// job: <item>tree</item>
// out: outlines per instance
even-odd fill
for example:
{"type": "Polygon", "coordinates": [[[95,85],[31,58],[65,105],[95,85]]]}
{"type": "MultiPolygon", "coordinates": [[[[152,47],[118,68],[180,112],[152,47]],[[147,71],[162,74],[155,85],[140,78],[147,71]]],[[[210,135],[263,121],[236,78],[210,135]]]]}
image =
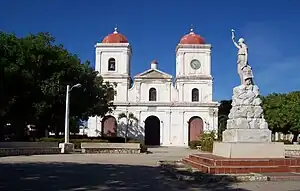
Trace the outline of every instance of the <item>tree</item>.
{"type": "Polygon", "coordinates": [[[133,124],[133,122],[138,122],[138,118],[135,117],[133,113],[129,112],[131,113],[125,112],[127,113],[120,113],[118,116],[118,120],[120,120],[124,118],[126,119],[126,123],[125,134],[124,139],[125,137],[125,143],[127,142],[128,132],[129,125],[131,128],[133,124]]]}
{"type": "Polygon", "coordinates": [[[270,94],[267,96],[262,97],[262,107],[264,112],[264,116],[266,120],[268,123],[269,129],[273,132],[277,132],[288,133],[288,121],[287,116],[284,110],[285,109],[284,105],[286,101],[286,94],[282,94],[272,93],[274,94],[270,94]]]}
{"type": "Polygon", "coordinates": [[[232,107],[231,105],[232,101],[233,100],[222,100],[220,103],[218,110],[218,137],[221,138],[222,136],[223,131],[226,129],[227,124],[228,116],[232,107]]]}
{"type": "Polygon", "coordinates": [[[293,142],[296,142],[300,131],[300,92],[292,92],[285,94],[278,94],[274,93],[264,97],[262,97],[263,104],[262,105],[264,112],[264,116],[268,123],[269,129],[273,132],[281,132],[285,134],[288,133],[293,133],[294,137],[293,138],[293,142]]]}
{"type": "Polygon", "coordinates": [[[70,105],[70,119],[77,121],[81,120],[85,120],[90,116],[103,116],[108,112],[113,110],[114,106],[112,100],[115,94],[114,85],[103,81],[103,78],[95,71],[91,68],[88,61],[82,63],[80,59],[75,55],[70,53],[61,45],[57,45],[54,38],[48,33],[40,33],[19,38],[12,34],[0,32],[0,63],[1,73],[0,90],[1,94],[0,117],[0,129],[9,122],[18,136],[22,137],[24,131],[24,127],[28,124],[34,124],[40,132],[40,136],[44,135],[45,130],[55,130],[56,133],[63,131],[64,122],[66,85],[73,85],[79,83],[83,84],[81,88],[75,89],[71,92],[70,105]]]}

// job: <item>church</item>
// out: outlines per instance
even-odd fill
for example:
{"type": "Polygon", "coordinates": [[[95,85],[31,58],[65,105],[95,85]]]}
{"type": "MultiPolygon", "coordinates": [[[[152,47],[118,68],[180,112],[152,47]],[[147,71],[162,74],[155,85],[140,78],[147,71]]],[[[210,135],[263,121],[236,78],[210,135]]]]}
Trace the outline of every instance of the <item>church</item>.
{"type": "Polygon", "coordinates": [[[131,60],[132,50],[130,41],[115,28],[114,32],[106,36],[101,43],[95,44],[95,69],[103,77],[104,81],[108,81],[117,84],[116,89],[116,94],[114,98],[114,104],[116,108],[112,113],[108,113],[105,117],[90,117],[88,121],[88,127],[85,131],[89,137],[102,136],[124,136],[127,128],[128,137],[136,138],[142,141],[147,145],[174,146],[188,147],[190,141],[197,140],[203,132],[217,131],[218,123],[218,102],[213,101],[213,78],[211,72],[211,45],[206,43],[203,37],[197,34],[191,29],[189,33],[183,36],[180,40],[176,48],[176,77],[159,70],[159,63],[155,60],[149,63],[149,69],[131,78],[130,74],[131,68],[131,60]],[[121,112],[128,116],[131,112],[136,119],[127,126],[128,119],[118,117],[121,112]]]}

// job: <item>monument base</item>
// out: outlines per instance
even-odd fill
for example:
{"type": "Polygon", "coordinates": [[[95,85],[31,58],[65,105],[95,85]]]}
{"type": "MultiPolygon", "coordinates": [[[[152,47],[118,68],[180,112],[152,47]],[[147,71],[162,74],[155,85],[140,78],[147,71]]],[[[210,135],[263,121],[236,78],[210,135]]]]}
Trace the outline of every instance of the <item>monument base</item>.
{"type": "Polygon", "coordinates": [[[182,160],[182,162],[198,169],[200,172],[212,174],[243,174],[243,175],[251,173],[269,173],[273,174],[274,172],[278,176],[282,175],[286,177],[287,174],[295,175],[296,173],[300,173],[300,158],[294,157],[288,158],[290,157],[282,158],[227,158],[214,155],[207,153],[202,153],[200,154],[194,154],[190,155],[182,160]]]}
{"type": "Polygon", "coordinates": [[[235,129],[227,129],[223,132],[222,137],[223,138],[222,141],[225,142],[267,142],[271,142],[271,131],[268,129],[246,129],[239,128],[235,129]]]}
{"type": "Polygon", "coordinates": [[[213,155],[229,158],[285,158],[284,142],[281,142],[231,142],[214,142],[213,147],[213,155]]]}
{"type": "Polygon", "coordinates": [[[74,144],[72,143],[59,143],[59,148],[61,149],[61,153],[70,153],[74,151],[74,144]]]}

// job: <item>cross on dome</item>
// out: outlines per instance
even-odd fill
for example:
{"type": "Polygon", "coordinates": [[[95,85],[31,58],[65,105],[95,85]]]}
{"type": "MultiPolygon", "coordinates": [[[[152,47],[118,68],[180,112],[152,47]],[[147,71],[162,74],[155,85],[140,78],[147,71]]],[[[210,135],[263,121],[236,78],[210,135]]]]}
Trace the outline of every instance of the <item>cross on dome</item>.
{"type": "Polygon", "coordinates": [[[128,43],[128,41],[126,37],[120,33],[118,31],[117,24],[114,29],[114,32],[106,36],[102,41],[102,43],[128,43]]]}
{"type": "Polygon", "coordinates": [[[191,24],[190,29],[190,34],[194,34],[194,28],[193,24],[191,24]]]}
{"type": "Polygon", "coordinates": [[[192,25],[191,23],[190,32],[182,37],[179,43],[180,44],[205,44],[205,42],[204,38],[197,34],[195,34],[194,29],[193,23],[192,25]]]}
{"type": "Polygon", "coordinates": [[[114,29],[114,33],[113,31],[114,34],[118,34],[117,28],[117,24],[114,29]]]}

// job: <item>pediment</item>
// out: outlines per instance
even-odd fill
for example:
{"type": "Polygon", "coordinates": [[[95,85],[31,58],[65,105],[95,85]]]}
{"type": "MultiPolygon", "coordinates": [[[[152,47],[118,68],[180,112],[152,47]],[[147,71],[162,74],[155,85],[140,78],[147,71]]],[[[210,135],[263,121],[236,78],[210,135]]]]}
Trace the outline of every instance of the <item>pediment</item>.
{"type": "Polygon", "coordinates": [[[172,77],[172,76],[166,73],[156,69],[152,69],[148,70],[142,73],[135,76],[135,79],[171,79],[172,77]]]}

